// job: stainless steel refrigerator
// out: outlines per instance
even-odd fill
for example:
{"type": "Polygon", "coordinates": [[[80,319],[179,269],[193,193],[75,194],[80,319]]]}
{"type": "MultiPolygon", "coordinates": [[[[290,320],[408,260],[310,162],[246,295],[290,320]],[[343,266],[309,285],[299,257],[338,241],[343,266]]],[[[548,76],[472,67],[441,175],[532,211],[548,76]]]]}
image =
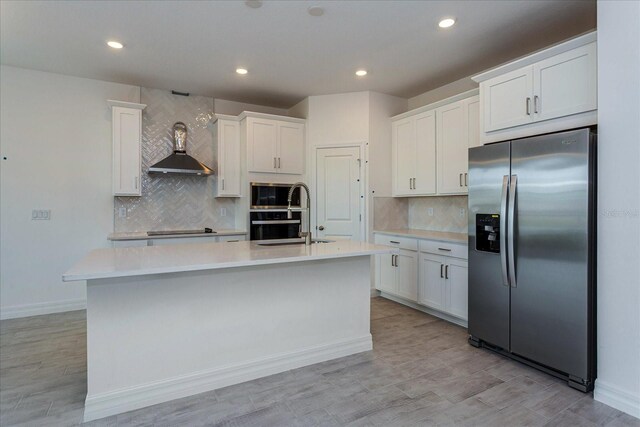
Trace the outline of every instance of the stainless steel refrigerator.
{"type": "Polygon", "coordinates": [[[469,308],[468,319],[469,341],[472,345],[486,347],[568,381],[569,385],[583,391],[592,390],[595,377],[595,201],[596,134],[592,128],[576,130],[486,145],[469,149],[469,308]]]}

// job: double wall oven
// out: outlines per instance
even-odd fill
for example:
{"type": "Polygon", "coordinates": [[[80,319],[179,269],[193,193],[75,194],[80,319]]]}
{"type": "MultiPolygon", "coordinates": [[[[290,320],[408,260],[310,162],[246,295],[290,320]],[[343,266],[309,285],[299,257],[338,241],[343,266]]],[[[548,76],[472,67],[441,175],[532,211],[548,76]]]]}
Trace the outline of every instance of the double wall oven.
{"type": "Polygon", "coordinates": [[[298,240],[302,224],[302,218],[300,198],[300,187],[294,191],[291,204],[293,209],[292,217],[288,218],[287,212],[288,204],[288,195],[291,184],[277,183],[260,183],[252,182],[251,187],[250,230],[250,239],[254,241],[298,240]]]}

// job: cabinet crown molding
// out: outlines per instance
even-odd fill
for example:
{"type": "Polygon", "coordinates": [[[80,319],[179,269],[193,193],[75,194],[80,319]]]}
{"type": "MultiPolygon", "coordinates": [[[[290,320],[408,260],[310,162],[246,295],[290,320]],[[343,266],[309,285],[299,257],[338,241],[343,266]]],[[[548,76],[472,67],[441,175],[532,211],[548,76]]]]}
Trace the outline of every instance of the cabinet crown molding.
{"type": "Polygon", "coordinates": [[[224,114],[220,114],[214,113],[212,118],[211,119],[210,124],[214,124],[219,120],[224,120],[235,121],[239,122],[241,120],[240,116],[236,116],[224,114]]]}
{"type": "Polygon", "coordinates": [[[394,121],[402,119],[413,116],[417,114],[438,108],[445,105],[451,104],[451,103],[475,96],[479,94],[479,87],[447,98],[439,101],[434,102],[430,104],[413,109],[404,113],[399,114],[391,117],[391,120],[394,121]]]}
{"type": "Polygon", "coordinates": [[[480,83],[490,79],[535,63],[574,49],[597,41],[597,31],[592,31],[545,48],[495,67],[471,77],[473,81],[480,83]]]}
{"type": "Polygon", "coordinates": [[[254,112],[248,111],[243,111],[238,117],[239,120],[243,120],[250,117],[253,118],[257,118],[274,120],[285,121],[295,123],[305,124],[307,120],[298,118],[286,116],[254,112]]]}
{"type": "Polygon", "coordinates": [[[121,107],[135,109],[143,110],[145,109],[147,105],[145,104],[136,103],[123,101],[115,100],[107,100],[107,104],[111,107],[121,107]]]}

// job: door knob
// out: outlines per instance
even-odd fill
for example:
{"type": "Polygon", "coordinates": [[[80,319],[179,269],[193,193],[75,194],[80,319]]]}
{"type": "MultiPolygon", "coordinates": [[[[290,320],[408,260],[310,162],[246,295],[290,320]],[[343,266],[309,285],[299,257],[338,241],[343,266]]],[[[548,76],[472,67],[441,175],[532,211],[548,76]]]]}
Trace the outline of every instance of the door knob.
{"type": "Polygon", "coordinates": [[[322,225],[317,228],[321,231],[325,230],[324,229],[324,225],[323,227],[322,225]]]}

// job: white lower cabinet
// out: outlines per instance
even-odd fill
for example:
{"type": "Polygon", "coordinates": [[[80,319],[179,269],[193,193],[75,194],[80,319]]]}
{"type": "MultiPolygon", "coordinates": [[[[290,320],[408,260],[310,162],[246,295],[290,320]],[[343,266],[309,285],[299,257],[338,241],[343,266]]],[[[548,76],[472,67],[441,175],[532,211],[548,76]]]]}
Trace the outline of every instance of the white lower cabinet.
{"type": "Polygon", "coordinates": [[[462,244],[381,234],[376,234],[374,243],[399,248],[399,254],[377,255],[375,285],[376,289],[393,297],[400,297],[397,301],[406,303],[416,308],[423,306],[433,310],[428,312],[450,320],[462,324],[468,320],[468,279],[467,246],[462,244]]]}
{"type": "Polygon", "coordinates": [[[419,303],[431,308],[465,320],[468,316],[468,297],[467,293],[468,287],[467,261],[455,258],[425,253],[420,253],[420,266],[419,303]]]}

